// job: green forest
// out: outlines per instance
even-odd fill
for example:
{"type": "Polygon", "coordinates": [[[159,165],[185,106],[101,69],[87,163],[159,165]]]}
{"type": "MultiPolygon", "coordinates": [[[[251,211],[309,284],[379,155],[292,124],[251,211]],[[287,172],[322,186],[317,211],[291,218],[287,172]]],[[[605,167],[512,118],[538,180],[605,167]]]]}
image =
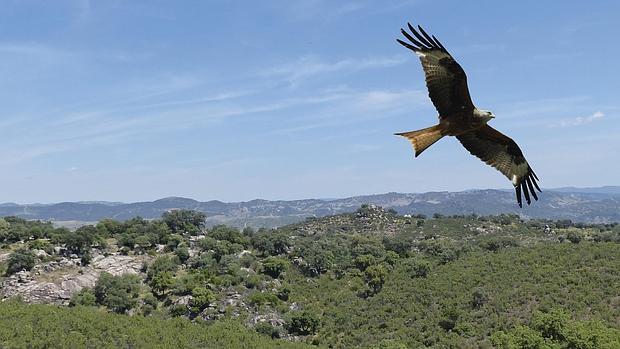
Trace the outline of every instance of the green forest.
{"type": "Polygon", "coordinates": [[[74,266],[53,273],[83,273],[99,257],[120,255],[139,259],[143,265],[138,273],[115,275],[102,271],[93,285],[74,293],[64,304],[32,305],[19,295],[0,302],[0,347],[43,348],[47,347],[196,348],[258,348],[285,347],[374,348],[620,348],[620,226],[616,224],[585,224],[568,221],[527,220],[515,215],[487,216],[400,215],[378,207],[365,205],[353,213],[317,218],[275,229],[238,229],[225,226],[206,227],[204,213],[184,210],[169,211],[156,221],[137,218],[122,222],[108,219],[70,231],[47,222],[30,221],[15,217],[0,218],[0,264],[0,281],[5,282],[25,275],[39,266],[62,260],[76,261],[74,266]]]}

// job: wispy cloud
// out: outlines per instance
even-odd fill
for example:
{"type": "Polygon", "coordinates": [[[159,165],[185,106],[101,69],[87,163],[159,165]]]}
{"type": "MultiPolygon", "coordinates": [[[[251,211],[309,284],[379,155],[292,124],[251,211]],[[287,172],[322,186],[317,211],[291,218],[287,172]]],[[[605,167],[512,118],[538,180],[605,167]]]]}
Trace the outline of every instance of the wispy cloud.
{"type": "Polygon", "coordinates": [[[338,94],[338,98],[322,105],[318,109],[308,113],[302,113],[300,118],[296,119],[295,125],[272,130],[268,134],[288,134],[308,131],[321,128],[337,127],[366,122],[370,120],[383,119],[426,102],[426,91],[414,90],[391,91],[387,90],[372,90],[370,91],[358,91],[338,94]]]}
{"type": "Polygon", "coordinates": [[[567,112],[591,99],[587,96],[568,96],[566,97],[548,98],[533,100],[508,103],[495,109],[496,114],[501,116],[504,119],[519,119],[520,123],[525,118],[529,117],[534,118],[539,118],[541,114],[545,114],[561,112],[567,112]]]}
{"type": "Polygon", "coordinates": [[[580,116],[572,119],[560,121],[561,122],[549,125],[551,127],[568,127],[579,126],[591,123],[597,120],[602,119],[605,115],[602,111],[598,111],[588,116],[580,116]]]}
{"type": "Polygon", "coordinates": [[[368,15],[394,11],[415,4],[418,0],[394,0],[389,2],[377,0],[339,1],[337,2],[324,0],[305,0],[301,1],[273,1],[272,3],[276,5],[278,11],[282,11],[286,13],[287,18],[296,21],[300,21],[315,20],[319,18],[323,20],[333,20],[346,16],[363,14],[368,15]]]}
{"type": "Polygon", "coordinates": [[[324,74],[331,74],[343,72],[354,72],[369,69],[390,67],[399,65],[407,61],[407,57],[401,55],[389,57],[376,57],[361,59],[344,59],[333,62],[326,62],[321,60],[315,56],[304,56],[293,62],[269,69],[259,74],[265,77],[275,76],[280,77],[292,85],[295,86],[304,80],[317,75],[324,74]]]}
{"type": "Polygon", "coordinates": [[[76,56],[77,53],[73,51],[59,48],[36,42],[26,42],[20,41],[18,42],[0,42],[0,53],[2,53],[6,56],[11,55],[36,59],[42,61],[63,61],[76,56]]]}

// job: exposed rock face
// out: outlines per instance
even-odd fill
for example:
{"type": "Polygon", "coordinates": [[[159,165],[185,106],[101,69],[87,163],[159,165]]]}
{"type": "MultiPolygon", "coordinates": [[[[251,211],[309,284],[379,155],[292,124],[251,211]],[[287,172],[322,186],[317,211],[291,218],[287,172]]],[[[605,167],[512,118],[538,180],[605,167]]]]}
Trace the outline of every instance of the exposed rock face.
{"type": "Polygon", "coordinates": [[[280,314],[276,313],[266,313],[268,314],[263,314],[257,315],[253,317],[249,320],[249,323],[253,326],[257,325],[259,323],[267,323],[272,326],[275,327],[283,327],[286,323],[284,319],[282,318],[280,314]]]}
{"type": "Polygon", "coordinates": [[[190,295],[186,295],[178,298],[175,300],[173,302],[174,305],[182,305],[189,306],[192,301],[194,298],[194,297],[190,295]]]}
{"type": "Polygon", "coordinates": [[[0,262],[5,262],[3,261],[8,260],[9,256],[10,256],[11,252],[0,252],[0,262]]]}
{"type": "Polygon", "coordinates": [[[79,259],[71,259],[63,258],[58,261],[53,261],[35,266],[31,272],[25,271],[19,272],[6,279],[0,289],[0,298],[20,297],[25,301],[31,303],[68,304],[72,295],[85,287],[94,287],[101,272],[107,272],[116,276],[124,274],[139,274],[142,264],[142,259],[131,256],[114,255],[108,256],[99,255],[94,257],[90,265],[86,267],[81,267],[79,259]]]}
{"type": "Polygon", "coordinates": [[[100,256],[94,257],[91,263],[92,268],[100,271],[104,271],[116,276],[129,273],[130,274],[139,274],[142,266],[143,258],[138,258],[134,256],[112,255],[107,257],[100,256]]]}
{"type": "Polygon", "coordinates": [[[38,250],[34,250],[33,252],[35,256],[41,258],[47,257],[50,255],[43,250],[37,249],[38,250]]]}

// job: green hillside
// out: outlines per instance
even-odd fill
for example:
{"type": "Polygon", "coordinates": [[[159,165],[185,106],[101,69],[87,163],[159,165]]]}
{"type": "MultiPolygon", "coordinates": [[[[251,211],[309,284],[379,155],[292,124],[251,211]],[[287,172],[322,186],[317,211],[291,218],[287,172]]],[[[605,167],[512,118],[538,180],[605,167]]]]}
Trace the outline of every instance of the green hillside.
{"type": "Polygon", "coordinates": [[[60,287],[85,275],[98,275],[97,282],[72,294],[70,303],[53,293],[42,301],[74,307],[31,306],[12,301],[0,303],[0,341],[6,346],[44,347],[46,343],[67,343],[60,346],[169,347],[267,347],[300,344],[338,348],[620,348],[620,227],[616,224],[589,225],[567,221],[533,220],[525,221],[516,216],[404,216],[376,207],[364,206],[354,213],[314,219],[272,230],[237,229],[224,226],[205,228],[203,214],[190,211],[174,211],[157,220],[134,219],[124,222],[108,220],[73,231],[53,228],[50,224],[9,217],[0,220],[0,266],[4,280],[0,293],[32,302],[42,302],[41,295],[30,290],[37,287],[60,287]],[[102,261],[116,261],[143,265],[129,274],[109,274],[102,261]],[[19,342],[18,338],[28,338],[30,342],[19,342]]]}
{"type": "Polygon", "coordinates": [[[307,348],[303,344],[272,340],[247,329],[237,323],[229,321],[216,322],[211,325],[195,324],[185,319],[163,319],[152,317],[117,315],[86,307],[68,308],[44,305],[27,305],[14,302],[2,302],[0,306],[0,342],[2,348],[258,348],[307,348]]]}

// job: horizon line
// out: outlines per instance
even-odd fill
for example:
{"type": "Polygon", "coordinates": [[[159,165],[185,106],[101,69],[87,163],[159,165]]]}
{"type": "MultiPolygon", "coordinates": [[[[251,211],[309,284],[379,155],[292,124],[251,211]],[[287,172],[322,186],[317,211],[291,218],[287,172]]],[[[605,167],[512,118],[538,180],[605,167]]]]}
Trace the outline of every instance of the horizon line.
{"type": "MultiPolygon", "coordinates": [[[[191,200],[202,203],[216,201],[224,203],[245,203],[255,201],[299,201],[312,200],[329,201],[349,199],[358,197],[369,196],[374,196],[392,194],[412,195],[434,193],[461,193],[475,191],[491,191],[512,192],[514,189],[498,188],[472,188],[458,191],[449,191],[449,190],[417,192],[398,192],[394,191],[368,194],[361,194],[349,196],[338,197],[283,199],[274,199],[254,198],[249,200],[229,201],[225,201],[216,199],[202,200],[181,196],[167,196],[152,200],[124,201],[90,200],[64,201],[27,203],[9,202],[1,202],[0,206],[16,205],[17,206],[48,206],[65,203],[82,204],[108,204],[119,205],[141,203],[149,203],[169,199],[182,199],[191,200]]],[[[542,188],[543,192],[548,191],[554,192],[560,190],[586,190],[610,188],[616,188],[620,189],[620,185],[605,185],[593,187],[576,187],[570,186],[551,188],[542,188]]]]}

